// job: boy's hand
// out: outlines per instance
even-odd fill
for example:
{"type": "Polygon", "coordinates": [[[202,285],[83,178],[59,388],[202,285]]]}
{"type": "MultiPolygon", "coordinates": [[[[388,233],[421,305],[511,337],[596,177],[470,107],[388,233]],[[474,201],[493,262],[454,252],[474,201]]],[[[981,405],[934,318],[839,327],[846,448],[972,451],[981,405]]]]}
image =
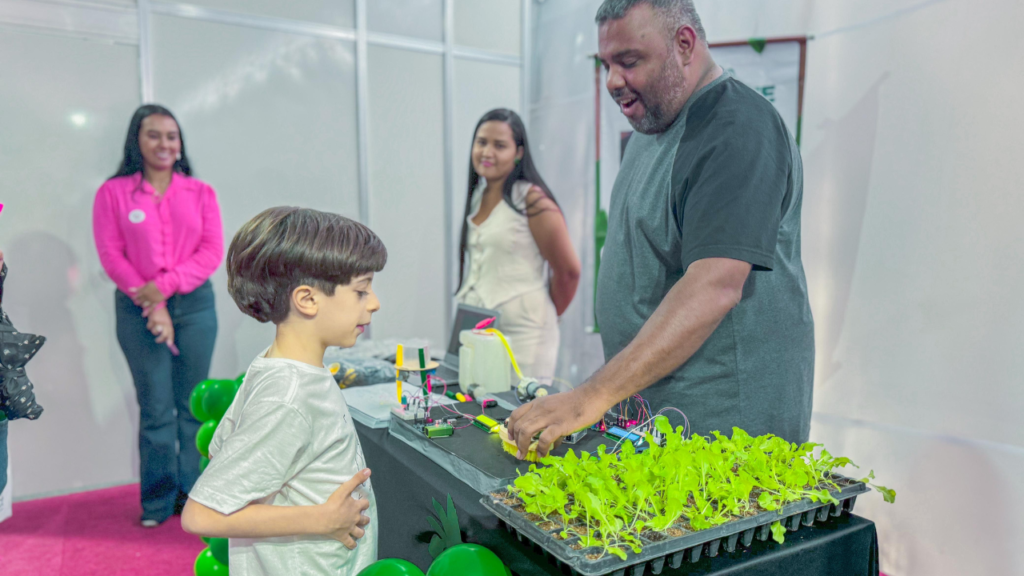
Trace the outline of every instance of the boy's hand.
{"type": "Polygon", "coordinates": [[[370,469],[364,469],[356,474],[348,481],[341,485],[321,507],[323,518],[324,534],[336,539],[350,549],[356,549],[356,541],[364,535],[363,527],[369,523],[370,519],[361,513],[369,508],[369,499],[356,499],[351,496],[353,491],[370,476],[370,469]]]}

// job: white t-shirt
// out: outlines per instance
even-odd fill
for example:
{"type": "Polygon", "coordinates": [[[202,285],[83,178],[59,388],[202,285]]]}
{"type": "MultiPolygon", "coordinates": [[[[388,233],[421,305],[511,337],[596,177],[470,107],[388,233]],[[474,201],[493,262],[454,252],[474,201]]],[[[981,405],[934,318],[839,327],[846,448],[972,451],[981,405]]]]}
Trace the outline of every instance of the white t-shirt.
{"type": "MultiPolygon", "coordinates": [[[[345,482],[366,466],[357,434],[342,393],[328,369],[291,360],[265,357],[265,352],[253,361],[233,402],[219,424],[210,446],[211,461],[189,494],[190,498],[222,514],[231,514],[252,503],[286,506],[321,505],[345,482]]],[[[377,516],[372,487],[368,479],[353,495],[369,499],[370,507],[364,514],[372,520],[353,551],[334,539],[318,536],[297,536],[257,539],[231,538],[229,544],[231,576],[271,576],[354,575],[377,559],[377,516]]]]}

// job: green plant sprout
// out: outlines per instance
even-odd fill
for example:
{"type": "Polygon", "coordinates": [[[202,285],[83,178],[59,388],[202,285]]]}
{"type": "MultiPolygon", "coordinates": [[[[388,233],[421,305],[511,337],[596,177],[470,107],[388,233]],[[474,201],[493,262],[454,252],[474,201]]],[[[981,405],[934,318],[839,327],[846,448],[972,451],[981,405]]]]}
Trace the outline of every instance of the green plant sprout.
{"type": "MultiPolygon", "coordinates": [[[[639,554],[643,545],[639,535],[670,530],[699,531],[766,511],[781,511],[786,504],[806,499],[816,503],[840,504],[830,491],[842,489],[833,479],[832,470],[855,465],[846,457],[834,457],[818,443],[795,445],[771,434],[755,437],[736,427],[730,438],[713,431],[714,439],[696,435],[684,440],[682,426],[673,431],[666,416],[656,417],[654,427],[665,436],[664,446],[657,445],[649,431],[644,436],[650,448],[638,454],[630,441],[623,442],[619,454],[609,453],[603,444],[594,453],[569,451],[564,457],[548,456],[540,460],[541,466],[533,465],[508,488],[508,494],[521,499],[525,513],[538,515],[547,521],[561,522],[560,538],[578,537],[580,546],[601,548],[604,552],[626,560],[626,548],[639,554]]],[[[882,493],[886,502],[895,502],[895,490],[870,483],[874,478],[873,470],[863,481],[882,493]]],[[[772,539],[783,544],[786,530],[779,520],[771,525],[772,539]]]]}
{"type": "Polygon", "coordinates": [[[444,550],[463,544],[457,514],[450,493],[447,497],[446,511],[437,500],[432,498],[432,503],[437,517],[428,516],[428,522],[435,533],[431,538],[428,549],[432,558],[437,558],[444,550]]]}

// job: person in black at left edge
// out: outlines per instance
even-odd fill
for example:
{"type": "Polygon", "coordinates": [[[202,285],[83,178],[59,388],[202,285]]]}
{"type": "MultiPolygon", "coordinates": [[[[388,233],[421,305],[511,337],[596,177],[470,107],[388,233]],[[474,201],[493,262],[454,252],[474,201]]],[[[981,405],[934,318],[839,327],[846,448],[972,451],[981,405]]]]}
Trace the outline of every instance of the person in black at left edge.
{"type": "Polygon", "coordinates": [[[45,341],[44,337],[17,331],[3,308],[3,285],[7,275],[7,267],[0,251],[0,493],[4,490],[8,480],[7,475],[8,453],[7,446],[8,420],[23,418],[35,420],[42,414],[43,408],[36,403],[32,385],[25,372],[25,365],[38,351],[45,341]]]}

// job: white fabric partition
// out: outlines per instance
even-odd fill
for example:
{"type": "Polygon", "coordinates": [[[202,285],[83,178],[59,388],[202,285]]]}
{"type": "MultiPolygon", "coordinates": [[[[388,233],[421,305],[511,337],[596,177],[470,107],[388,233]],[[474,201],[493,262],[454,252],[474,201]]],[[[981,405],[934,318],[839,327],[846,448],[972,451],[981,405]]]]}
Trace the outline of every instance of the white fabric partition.
{"type": "MultiPolygon", "coordinates": [[[[1021,574],[1024,570],[1024,553],[1017,544],[1024,536],[1024,495],[1019,491],[1024,464],[1024,432],[1019,425],[1024,400],[1021,326],[1024,320],[1018,289],[1024,276],[1015,262],[1024,249],[1018,214],[1024,212],[1024,200],[1019,192],[1024,173],[1018,160],[1024,150],[1019,134],[1024,115],[1008,95],[1024,88],[1024,80],[1005,73],[1024,59],[1024,53],[1009,24],[1024,17],[1020,2],[950,0],[923,6],[869,26],[843,30],[850,23],[865,21],[865,14],[837,22],[826,9],[821,18],[834,24],[809,45],[803,140],[805,164],[804,251],[817,330],[816,398],[812,437],[839,446],[858,462],[876,469],[901,492],[897,506],[884,506],[879,498],[866,499],[860,512],[878,521],[884,570],[895,575],[1021,574]],[[957,50],[936,50],[933,42],[936,37],[956,37],[957,50]],[[949,70],[970,71],[971,82],[949,70]]],[[[898,7],[878,6],[872,14],[881,16],[898,7]]]]}
{"type": "Polygon", "coordinates": [[[511,66],[466,60],[456,60],[454,73],[456,88],[454,96],[454,104],[452,174],[452,227],[451,232],[454,249],[453,288],[458,287],[458,249],[467,193],[471,149],[476,125],[483,113],[496,108],[507,108],[520,111],[520,69],[511,66]]]}
{"type": "Polygon", "coordinates": [[[312,22],[348,28],[355,28],[355,0],[190,0],[189,4],[206,8],[261,17],[267,17],[312,22]]]}
{"type": "Polygon", "coordinates": [[[399,35],[440,42],[443,40],[443,17],[442,0],[406,0],[402,2],[367,2],[367,17],[368,29],[372,32],[376,32],[399,35]]]}
{"type": "Polygon", "coordinates": [[[0,218],[0,245],[10,272],[4,287],[4,307],[19,330],[45,335],[49,340],[26,368],[45,412],[38,421],[13,420],[9,425],[9,447],[12,464],[14,495],[55,491],[102,484],[135,476],[138,458],[135,448],[137,412],[130,376],[114,334],[114,288],[102,272],[92,239],[91,212],[95,189],[117,169],[129,117],[139,103],[137,55],[134,47],[78,38],[5,30],[0,33],[0,163],[0,202],[5,205],[0,218]]]}
{"type": "MultiPolygon", "coordinates": [[[[132,384],[114,333],[113,284],[102,274],[91,238],[90,215],[94,191],[118,164],[128,121],[142,94],[170,108],[179,117],[196,176],[211,183],[219,193],[227,243],[243,222],[264,208],[284,204],[308,206],[366,219],[388,246],[391,260],[377,283],[384,306],[370,332],[375,337],[417,337],[444,343],[451,305],[449,234],[446,206],[458,187],[452,182],[451,157],[464,162],[469,148],[453,152],[454,142],[470,142],[468,123],[492,106],[518,107],[521,91],[521,15],[527,7],[519,0],[503,0],[482,6],[459,0],[302,0],[290,1],[198,0],[191,2],[112,0],[0,0],[0,166],[2,170],[0,240],[12,269],[5,304],[20,329],[45,334],[50,340],[28,369],[46,411],[40,421],[11,423],[15,499],[133,481],[137,476],[137,411],[132,384]]],[[[269,342],[274,329],[243,316],[229,299],[223,267],[213,275],[220,326],[211,377],[234,377],[269,342]]]]}
{"type": "MultiPolygon", "coordinates": [[[[195,176],[210,183],[217,191],[224,223],[226,251],[235,230],[262,210],[275,205],[295,205],[337,212],[358,220],[359,212],[354,59],[354,43],[350,42],[157,15],[153,18],[153,63],[155,100],[169,107],[181,121],[186,146],[195,176]]],[[[223,267],[214,275],[219,331],[211,373],[225,377],[237,375],[273,337],[273,325],[260,323],[240,312],[226,291],[226,273],[223,267]]]]}
{"type": "Polygon", "coordinates": [[[499,52],[519,56],[521,49],[521,2],[533,0],[453,0],[454,8],[455,42],[460,45],[499,52]]]}
{"type": "MultiPolygon", "coordinates": [[[[1024,152],[1019,133],[1024,114],[1011,103],[1024,84],[1015,71],[1024,54],[1014,29],[1024,16],[1020,2],[997,0],[980,5],[966,0],[873,2],[696,1],[711,42],[809,34],[802,136],[805,177],[803,252],[818,337],[812,438],[878,473],[879,481],[899,491],[896,505],[886,505],[878,495],[859,498],[856,512],[877,521],[883,571],[892,576],[940,576],[1024,573],[1021,477],[1024,467],[1024,434],[1018,424],[1024,403],[1020,349],[1024,310],[1017,300],[1022,272],[1015,264],[1024,248],[1019,222],[1024,203],[1019,191],[1024,175],[1018,159],[1024,152]]],[[[588,200],[566,206],[571,232],[587,257],[581,298],[592,294],[593,208],[593,55],[597,44],[593,16],[601,0],[570,0],[537,4],[531,104],[534,139],[544,150],[537,160],[550,181],[569,173],[565,186],[585,187],[588,200]]],[[[563,339],[560,363],[578,366],[579,381],[601,365],[595,336],[577,340],[563,339]]],[[[602,186],[605,202],[618,166],[619,144],[613,121],[602,119],[602,186]]],[[[562,334],[590,321],[566,316],[562,334]]]]}
{"type": "Polygon", "coordinates": [[[438,251],[444,242],[444,183],[443,114],[442,59],[440,55],[413,53],[392,48],[370,47],[370,150],[371,226],[377,230],[389,251],[387,267],[373,282],[382,307],[374,317],[372,328],[374,338],[401,338],[413,335],[409,326],[424,327],[414,335],[430,340],[433,350],[441,350],[445,343],[446,310],[441,304],[450,296],[444,293],[444,267],[438,251]]]}

